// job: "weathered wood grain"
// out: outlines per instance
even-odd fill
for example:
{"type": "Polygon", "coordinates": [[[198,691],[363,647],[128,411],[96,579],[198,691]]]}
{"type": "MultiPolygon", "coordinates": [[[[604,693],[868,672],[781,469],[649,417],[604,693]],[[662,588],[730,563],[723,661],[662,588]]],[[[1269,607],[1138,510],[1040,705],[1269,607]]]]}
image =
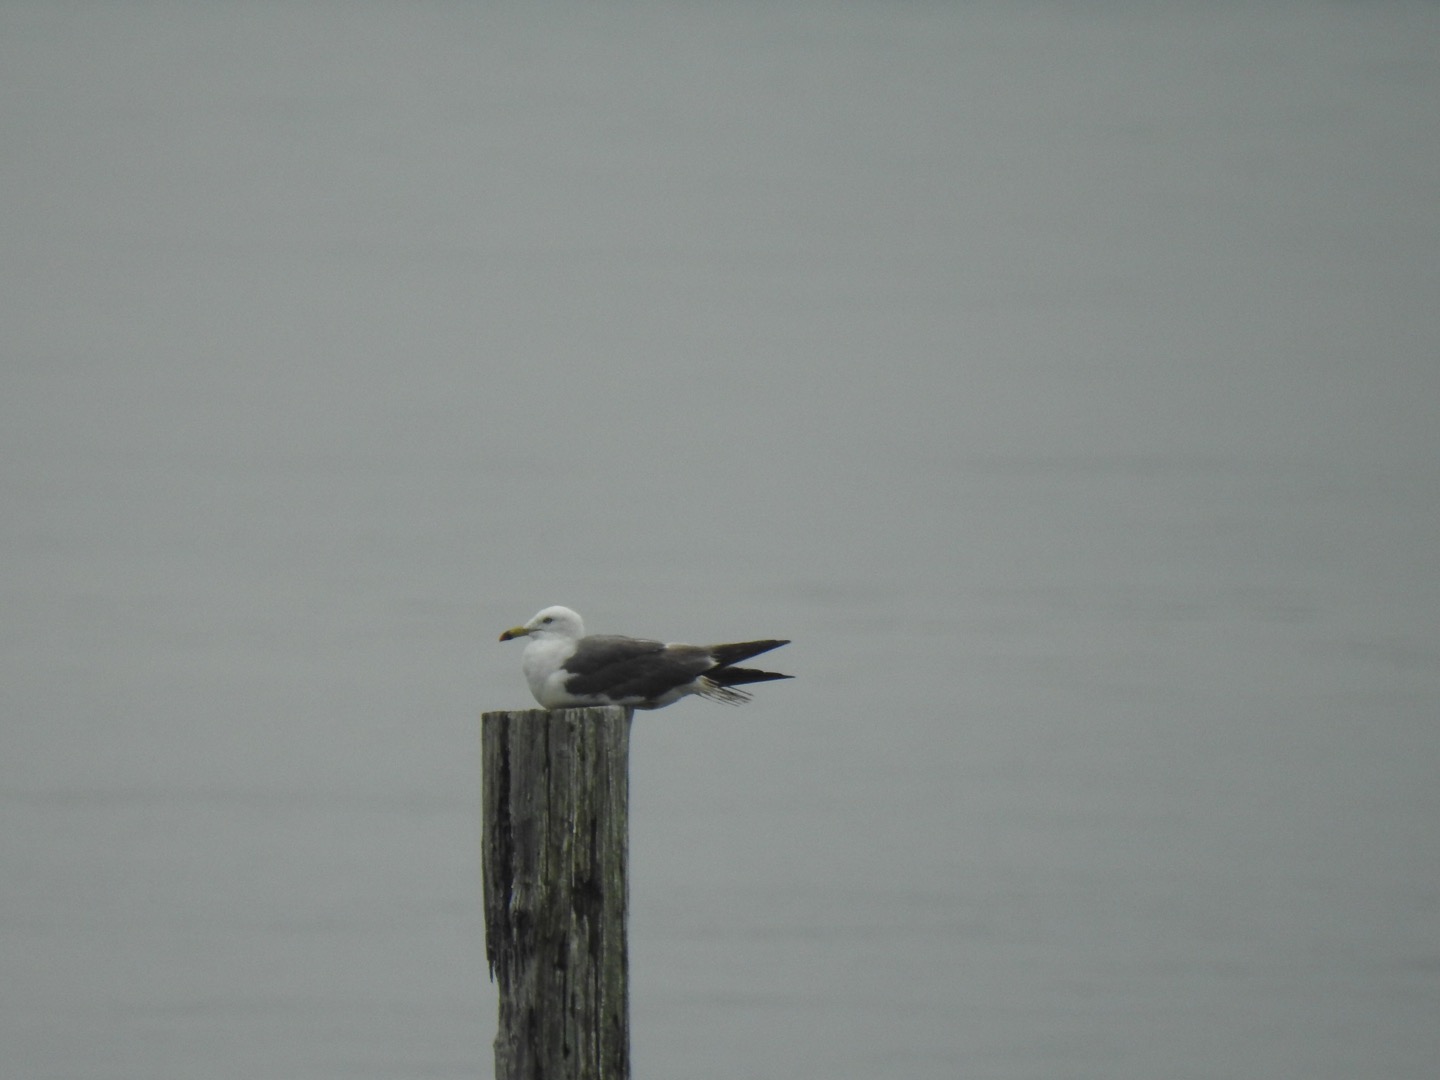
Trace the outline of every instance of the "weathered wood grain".
{"type": "Polygon", "coordinates": [[[483,771],[483,882],[487,959],[500,996],[499,1026],[495,1047],[495,1080],[629,1080],[627,916],[628,755],[631,712],[618,707],[487,712],[482,717],[483,771]]]}

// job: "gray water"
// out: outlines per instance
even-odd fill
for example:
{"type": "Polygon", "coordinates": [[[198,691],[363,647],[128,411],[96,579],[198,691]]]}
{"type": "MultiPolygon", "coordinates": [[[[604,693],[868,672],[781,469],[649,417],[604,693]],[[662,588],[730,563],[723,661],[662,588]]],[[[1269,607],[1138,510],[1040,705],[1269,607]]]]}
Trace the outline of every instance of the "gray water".
{"type": "Polygon", "coordinates": [[[478,865],[478,713],[529,704],[516,648],[494,638],[548,603],[576,606],[594,629],[692,641],[791,636],[775,665],[797,675],[738,711],[695,700],[637,717],[632,762],[632,1037],[636,1078],[1431,1078],[1440,1058],[1440,8],[1425,3],[1139,5],[1114,3],[625,5],[10,3],[0,9],[1,343],[0,1060],[16,1080],[490,1076],[496,1002],[484,965],[478,865]]]}

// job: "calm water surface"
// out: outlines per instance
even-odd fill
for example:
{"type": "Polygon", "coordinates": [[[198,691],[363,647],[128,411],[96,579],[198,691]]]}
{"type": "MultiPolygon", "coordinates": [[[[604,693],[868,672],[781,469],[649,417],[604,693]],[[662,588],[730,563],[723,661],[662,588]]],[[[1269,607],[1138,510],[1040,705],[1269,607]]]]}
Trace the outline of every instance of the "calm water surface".
{"type": "Polygon", "coordinates": [[[529,703],[515,652],[494,637],[548,602],[576,606],[594,629],[694,640],[783,635],[792,682],[763,688],[743,711],[693,701],[637,718],[632,761],[632,1029],[635,1076],[1422,1080],[1440,1059],[1440,423],[1436,9],[1422,4],[1265,8],[991,5],[475,9],[469,5],[34,5],[0,12],[3,275],[0,850],[0,1038],[7,1074],[34,1080],[490,1076],[495,1015],[479,908],[478,713],[529,703]]]}

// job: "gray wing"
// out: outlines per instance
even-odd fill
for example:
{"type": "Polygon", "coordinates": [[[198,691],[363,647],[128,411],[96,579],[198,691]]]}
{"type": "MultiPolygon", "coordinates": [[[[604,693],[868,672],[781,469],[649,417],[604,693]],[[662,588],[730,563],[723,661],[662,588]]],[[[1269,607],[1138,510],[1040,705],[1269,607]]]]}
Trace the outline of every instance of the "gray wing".
{"type": "Polygon", "coordinates": [[[616,700],[629,699],[652,700],[677,687],[687,684],[715,665],[708,649],[685,645],[666,646],[663,642],[612,635],[591,635],[579,640],[575,653],[565,662],[564,669],[571,673],[565,685],[567,691],[578,696],[605,695],[616,700]]]}

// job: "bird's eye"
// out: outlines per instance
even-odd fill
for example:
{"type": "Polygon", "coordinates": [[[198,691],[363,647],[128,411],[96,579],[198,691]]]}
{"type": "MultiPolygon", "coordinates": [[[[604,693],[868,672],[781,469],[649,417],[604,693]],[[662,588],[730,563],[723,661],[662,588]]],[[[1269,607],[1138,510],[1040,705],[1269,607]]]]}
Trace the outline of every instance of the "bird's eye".
{"type": "Polygon", "coordinates": [[[553,617],[547,616],[540,621],[543,623],[549,623],[553,621],[553,617]]]}

